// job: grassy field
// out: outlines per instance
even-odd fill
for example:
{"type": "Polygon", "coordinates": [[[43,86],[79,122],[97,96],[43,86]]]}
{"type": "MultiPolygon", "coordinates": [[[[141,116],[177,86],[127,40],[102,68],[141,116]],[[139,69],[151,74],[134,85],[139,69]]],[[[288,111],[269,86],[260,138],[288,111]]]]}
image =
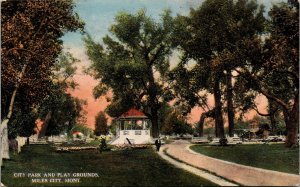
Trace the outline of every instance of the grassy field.
{"type": "MultiPolygon", "coordinates": [[[[18,155],[11,154],[11,160],[6,160],[2,169],[2,181],[5,185],[12,186],[204,186],[211,186],[215,184],[198,177],[182,170],[174,167],[162,159],[151,149],[140,149],[117,151],[108,151],[101,154],[96,150],[90,150],[68,153],[57,153],[50,146],[44,145],[30,145],[23,148],[22,152],[18,155]],[[79,178],[80,182],[68,183],[72,181],[56,182],[50,182],[50,177],[47,178],[48,182],[44,183],[32,183],[32,177],[26,177],[30,173],[42,173],[41,179],[45,173],[70,173],[93,173],[97,173],[99,177],[79,178]],[[25,173],[25,177],[16,176],[19,173],[25,173]]],[[[51,177],[56,179],[57,177],[51,177]]],[[[61,180],[65,180],[63,177],[61,180]]]]}
{"type": "Polygon", "coordinates": [[[299,174],[299,148],[295,148],[293,149],[287,148],[282,144],[261,144],[259,145],[239,145],[222,147],[216,146],[211,146],[195,145],[191,147],[191,149],[202,154],[220,159],[237,163],[245,165],[267,169],[279,171],[288,173],[299,174]]]}

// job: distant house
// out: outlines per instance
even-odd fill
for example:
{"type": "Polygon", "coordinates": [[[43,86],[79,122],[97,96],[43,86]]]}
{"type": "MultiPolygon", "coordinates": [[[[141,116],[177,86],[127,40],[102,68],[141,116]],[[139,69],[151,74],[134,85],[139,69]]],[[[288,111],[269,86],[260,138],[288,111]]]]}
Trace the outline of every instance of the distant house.
{"type": "Polygon", "coordinates": [[[152,142],[152,138],[150,132],[151,126],[151,122],[146,115],[142,112],[134,108],[130,108],[127,112],[123,113],[119,118],[114,119],[116,123],[116,138],[112,141],[109,143],[113,145],[128,144],[148,144],[152,142]]]}
{"type": "Polygon", "coordinates": [[[79,131],[76,131],[72,133],[73,138],[83,138],[84,136],[84,134],[83,133],[79,131]]]}
{"type": "Polygon", "coordinates": [[[268,138],[269,134],[270,128],[269,124],[265,123],[260,123],[255,120],[251,120],[253,121],[250,121],[250,132],[251,132],[253,137],[255,138],[256,136],[260,136],[260,137],[265,139],[268,138]]]}

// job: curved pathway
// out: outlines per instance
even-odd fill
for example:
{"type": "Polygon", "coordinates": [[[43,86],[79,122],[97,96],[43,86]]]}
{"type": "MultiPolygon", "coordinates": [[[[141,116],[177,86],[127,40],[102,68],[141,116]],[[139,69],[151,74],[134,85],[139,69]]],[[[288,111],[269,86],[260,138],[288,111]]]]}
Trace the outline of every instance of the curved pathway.
{"type": "Polygon", "coordinates": [[[177,167],[183,169],[192,173],[203,178],[212,182],[218,185],[223,186],[239,186],[235,184],[217,176],[211,174],[207,172],[191,166],[185,163],[181,162],[178,161],[165,154],[164,153],[165,148],[162,148],[163,151],[161,151],[158,153],[161,157],[177,167]]]}
{"type": "MultiPolygon", "coordinates": [[[[239,184],[249,186],[299,186],[299,175],[290,174],[286,173],[269,170],[246,166],[225,161],[206,156],[195,152],[189,149],[190,143],[186,141],[182,140],[178,140],[172,143],[164,145],[162,148],[165,149],[167,154],[196,168],[200,168],[206,170],[215,174],[218,176],[223,177],[231,181],[233,181],[239,184]]],[[[162,155],[164,151],[160,151],[160,155],[162,155]]],[[[214,180],[208,179],[214,182],[214,180]]]]}

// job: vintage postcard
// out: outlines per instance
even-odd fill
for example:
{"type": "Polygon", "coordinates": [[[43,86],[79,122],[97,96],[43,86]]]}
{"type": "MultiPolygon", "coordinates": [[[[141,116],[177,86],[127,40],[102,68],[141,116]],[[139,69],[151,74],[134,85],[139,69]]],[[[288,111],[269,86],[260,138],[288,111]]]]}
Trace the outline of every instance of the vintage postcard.
{"type": "Polygon", "coordinates": [[[299,186],[299,0],[78,0],[1,0],[1,114],[0,137],[0,186],[299,186]]]}

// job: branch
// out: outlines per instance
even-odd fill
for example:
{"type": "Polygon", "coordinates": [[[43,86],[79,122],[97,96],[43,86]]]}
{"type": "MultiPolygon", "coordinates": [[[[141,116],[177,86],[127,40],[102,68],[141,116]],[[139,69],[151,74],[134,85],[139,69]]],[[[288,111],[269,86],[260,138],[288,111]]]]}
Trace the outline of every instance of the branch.
{"type": "MultiPolygon", "coordinates": [[[[291,75],[295,80],[299,82],[299,76],[296,72],[292,71],[287,71],[275,70],[275,72],[287,74],[291,75]]],[[[299,83],[296,83],[297,87],[299,83]]]]}
{"type": "Polygon", "coordinates": [[[275,112],[279,111],[278,110],[278,108],[277,108],[273,111],[269,112],[271,113],[266,114],[260,113],[256,105],[255,106],[253,109],[261,116],[271,116],[275,114],[275,112]]]}
{"type": "MultiPolygon", "coordinates": [[[[208,109],[209,110],[211,110],[206,101],[197,93],[197,96],[201,99],[204,104],[208,109]]],[[[205,110],[201,105],[200,106],[205,110]]]]}
{"type": "MultiPolygon", "coordinates": [[[[268,98],[276,102],[284,108],[284,109],[289,110],[289,105],[285,103],[285,102],[274,95],[270,93],[263,89],[262,88],[262,87],[259,82],[257,77],[253,76],[250,72],[244,69],[245,72],[247,77],[248,78],[244,78],[247,82],[250,77],[251,79],[251,81],[256,82],[254,83],[258,85],[257,88],[259,90],[256,90],[268,98]]],[[[243,78],[244,75],[245,77],[244,72],[243,72],[237,69],[234,70],[239,73],[243,78]]]]}
{"type": "Polygon", "coordinates": [[[12,115],[14,103],[18,88],[19,88],[19,85],[25,73],[26,67],[27,69],[27,64],[25,64],[22,69],[22,70],[18,76],[17,82],[16,83],[15,88],[11,97],[9,108],[8,113],[6,117],[8,119],[10,119],[12,115]]]}
{"type": "Polygon", "coordinates": [[[38,57],[43,58],[43,56],[37,53],[27,49],[14,47],[15,48],[11,48],[6,51],[6,53],[8,53],[12,51],[13,50],[19,50],[23,51],[28,52],[35,56],[40,56],[38,57]]]}
{"type": "Polygon", "coordinates": [[[157,49],[157,51],[152,57],[149,62],[149,65],[152,66],[154,62],[157,58],[159,54],[164,48],[166,46],[162,45],[157,49]]]}

